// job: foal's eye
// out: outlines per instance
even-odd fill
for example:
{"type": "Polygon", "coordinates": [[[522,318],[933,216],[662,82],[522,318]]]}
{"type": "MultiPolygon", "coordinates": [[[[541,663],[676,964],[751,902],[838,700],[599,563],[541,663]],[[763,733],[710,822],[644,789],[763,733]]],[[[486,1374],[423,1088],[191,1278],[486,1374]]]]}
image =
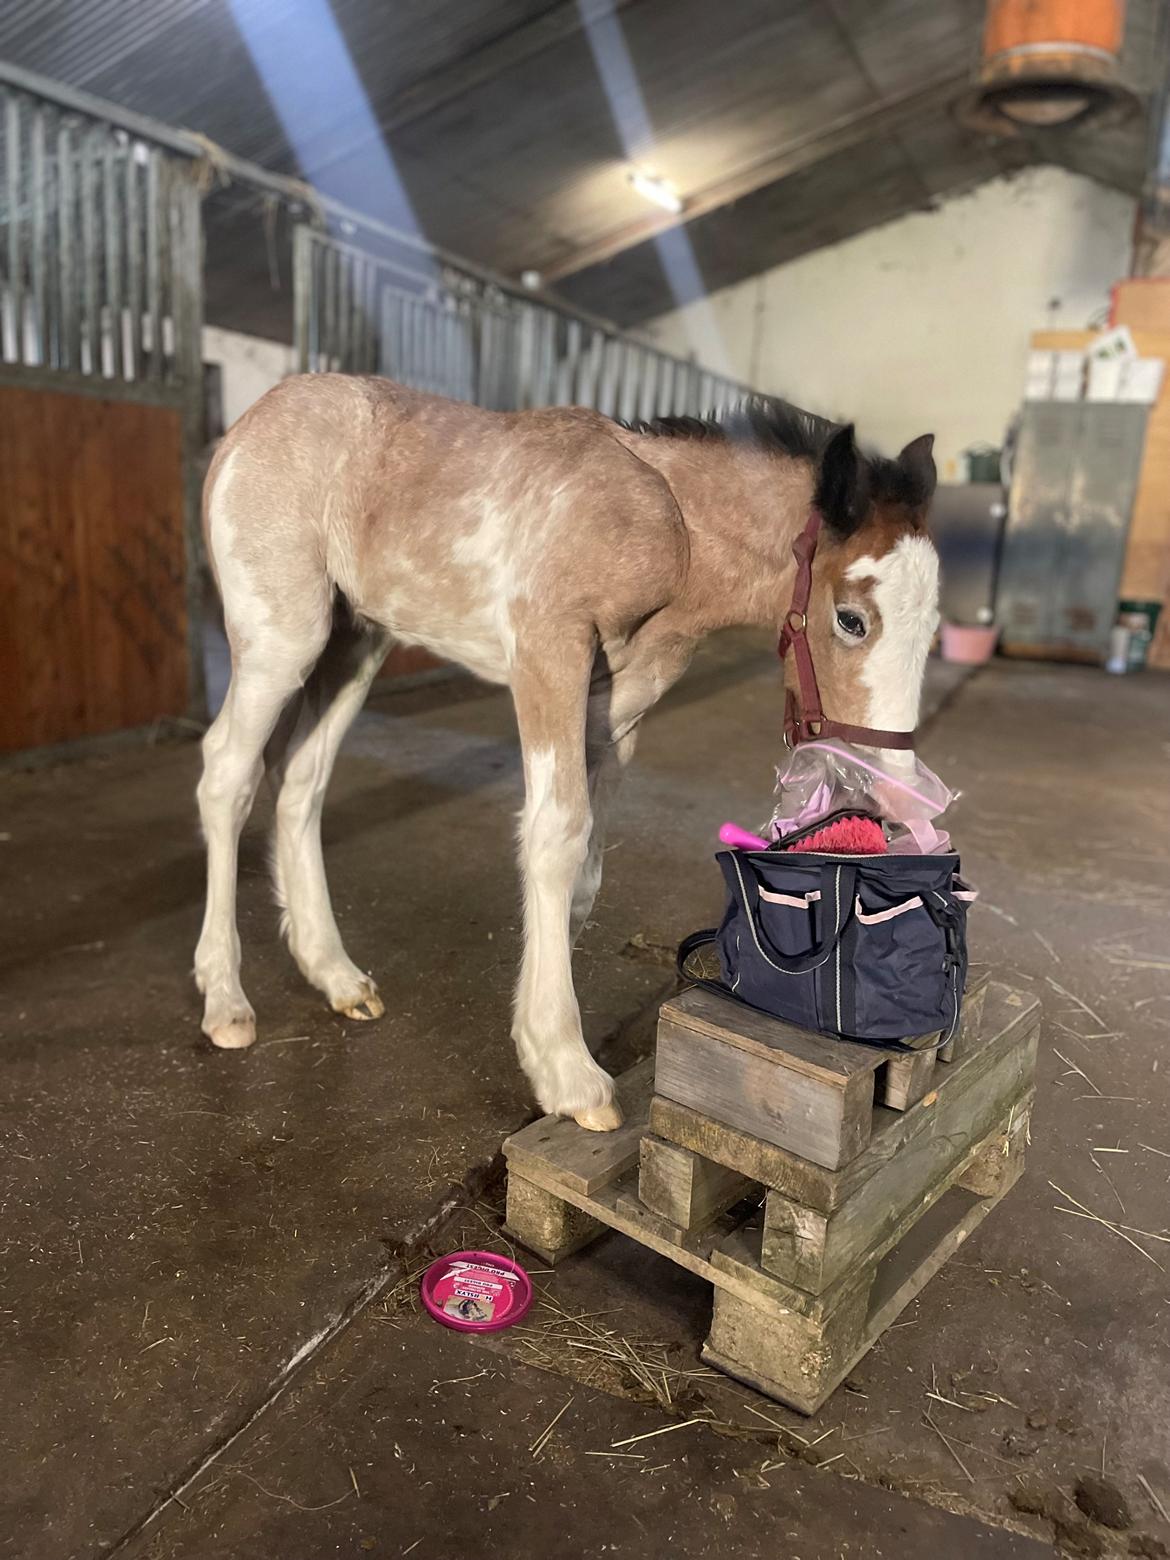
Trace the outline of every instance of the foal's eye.
{"type": "Polygon", "coordinates": [[[867,630],[866,620],[857,612],[847,609],[839,609],[836,615],[837,624],[845,634],[852,638],[861,639],[865,637],[867,630]]]}

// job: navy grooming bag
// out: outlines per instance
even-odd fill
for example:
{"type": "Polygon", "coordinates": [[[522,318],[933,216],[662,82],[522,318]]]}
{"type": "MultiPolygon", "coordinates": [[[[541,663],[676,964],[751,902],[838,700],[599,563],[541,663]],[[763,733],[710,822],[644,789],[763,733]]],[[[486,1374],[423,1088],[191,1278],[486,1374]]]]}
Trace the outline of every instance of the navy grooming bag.
{"type": "Polygon", "coordinates": [[[723,982],[703,982],[756,1009],[811,1031],[896,1048],[909,1038],[938,1034],[943,1045],[957,1029],[967,971],[966,912],[975,895],[961,880],[957,854],[860,856],[817,852],[725,850],[716,855],[728,889],[728,905],[719,929],[694,934],[680,948],[680,969],[699,946],[714,941],[718,946],[723,982]]]}

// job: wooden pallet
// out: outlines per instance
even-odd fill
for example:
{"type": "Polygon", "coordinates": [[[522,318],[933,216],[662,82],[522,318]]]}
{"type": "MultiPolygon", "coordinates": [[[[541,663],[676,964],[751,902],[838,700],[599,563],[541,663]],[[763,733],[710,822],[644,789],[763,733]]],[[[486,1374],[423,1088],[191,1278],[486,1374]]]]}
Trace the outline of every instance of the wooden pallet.
{"type": "Polygon", "coordinates": [[[552,1264],[612,1227],[712,1282],[716,1299],[704,1357],[731,1375],[804,1412],[813,1412],[1017,1179],[1021,1171],[1031,1108],[1039,1013],[1035,1000],[994,985],[989,989],[981,1031],[940,1075],[938,1086],[902,1113],[879,1106],[869,1147],[836,1171],[656,1095],[651,1104],[646,1063],[619,1082],[627,1123],[622,1134],[592,1135],[549,1117],[508,1139],[508,1228],[515,1238],[552,1264]]]}
{"type": "Polygon", "coordinates": [[[941,1053],[932,1046],[937,1035],[923,1036],[910,1054],[894,1054],[869,1046],[826,1038],[759,1013],[697,986],[663,1004],[658,1027],[655,1093],[740,1128],[827,1168],[838,1168],[860,1154],[872,1137],[875,1106],[904,1111],[930,1091],[938,1057],[953,1064],[980,1029],[987,974],[985,969],[974,972],[969,982],[959,1029],[941,1053]]]}

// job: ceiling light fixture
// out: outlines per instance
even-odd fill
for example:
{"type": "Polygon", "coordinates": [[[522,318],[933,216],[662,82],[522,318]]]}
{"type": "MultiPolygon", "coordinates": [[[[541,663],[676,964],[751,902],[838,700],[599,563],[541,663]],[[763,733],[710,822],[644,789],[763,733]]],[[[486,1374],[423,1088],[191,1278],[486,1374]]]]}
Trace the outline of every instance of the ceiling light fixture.
{"type": "Polygon", "coordinates": [[[643,197],[667,211],[676,215],[682,212],[684,203],[678,193],[668,182],[657,176],[637,169],[631,169],[627,175],[628,182],[643,197]]]}

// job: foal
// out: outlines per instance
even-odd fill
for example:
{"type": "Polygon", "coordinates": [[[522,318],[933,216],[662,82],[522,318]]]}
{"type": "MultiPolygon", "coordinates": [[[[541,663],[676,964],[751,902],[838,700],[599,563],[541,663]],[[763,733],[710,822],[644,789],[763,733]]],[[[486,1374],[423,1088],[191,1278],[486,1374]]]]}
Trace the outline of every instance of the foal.
{"type": "Polygon", "coordinates": [[[202,1029],[218,1047],[243,1048],[255,1040],[255,1016],[242,987],[235,907],[238,838],[266,765],[277,793],[273,869],[291,951],[302,972],[340,1014],[367,1020],[384,1012],[376,984],[347,957],[332,914],[319,831],[324,795],[339,747],[392,640],[422,646],[512,690],[523,753],[526,796],[519,827],[526,935],[512,1033],[540,1106],[602,1131],[621,1124],[611,1081],[584,1046],[570,956],[600,884],[606,808],[644,713],[682,673],[702,635],[727,625],[779,625],[795,576],[790,546],[816,502],[824,518],[806,619],[827,716],[890,731],[914,727],[925,661],[937,618],[937,555],[922,529],[935,478],[930,436],[913,441],[894,462],[859,455],[850,426],[840,429],[779,403],[757,401],[719,424],[679,418],[627,427],[580,408],[497,414],[368,378],[312,374],[283,381],[234,425],[215,456],[205,485],[204,524],[232,653],[232,680],[223,708],[206,735],[198,798],[208,851],[208,900],[194,968],[205,1006],[202,1029]]]}

